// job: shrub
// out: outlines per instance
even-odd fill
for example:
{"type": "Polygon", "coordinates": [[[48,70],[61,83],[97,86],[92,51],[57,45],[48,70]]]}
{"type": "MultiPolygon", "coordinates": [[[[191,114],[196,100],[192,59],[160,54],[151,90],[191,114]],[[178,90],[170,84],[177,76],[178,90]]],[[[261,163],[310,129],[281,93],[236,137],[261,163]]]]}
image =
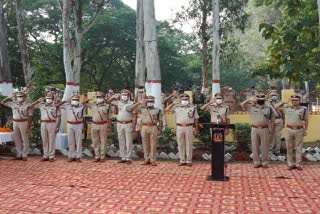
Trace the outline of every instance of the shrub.
{"type": "Polygon", "coordinates": [[[236,123],[235,126],[235,133],[234,138],[235,136],[236,146],[238,151],[247,151],[249,150],[248,145],[251,141],[251,128],[250,124],[246,123],[236,123]]]}

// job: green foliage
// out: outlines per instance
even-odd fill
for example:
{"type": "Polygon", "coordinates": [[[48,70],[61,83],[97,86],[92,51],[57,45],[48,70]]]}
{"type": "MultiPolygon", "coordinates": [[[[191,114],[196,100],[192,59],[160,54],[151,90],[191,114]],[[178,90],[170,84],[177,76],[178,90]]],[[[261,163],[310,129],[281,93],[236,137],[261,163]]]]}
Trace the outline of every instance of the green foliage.
{"type": "Polygon", "coordinates": [[[235,126],[235,133],[234,137],[236,141],[236,147],[238,151],[247,151],[248,149],[248,145],[251,141],[251,128],[250,124],[246,123],[236,123],[235,126]]]}
{"type": "Polygon", "coordinates": [[[167,153],[174,152],[175,154],[178,150],[177,151],[178,145],[176,139],[176,133],[175,129],[171,129],[167,127],[165,127],[162,133],[158,139],[158,144],[159,150],[163,151],[167,153]]]}
{"type": "MultiPolygon", "coordinates": [[[[8,128],[12,128],[10,129],[14,128],[12,126],[12,113],[11,109],[1,104],[0,105],[0,127],[3,128],[3,127],[8,128]]],[[[7,97],[3,96],[0,95],[0,100],[2,100],[7,97]]]]}
{"type": "Polygon", "coordinates": [[[283,16],[278,24],[267,23],[262,23],[260,26],[263,38],[271,40],[271,44],[268,48],[266,52],[269,59],[259,65],[254,75],[269,76],[273,78],[288,78],[292,81],[302,81],[319,79],[320,66],[319,61],[320,54],[319,41],[319,24],[317,8],[317,2],[312,0],[282,0],[280,5],[283,11],[283,16]]]}

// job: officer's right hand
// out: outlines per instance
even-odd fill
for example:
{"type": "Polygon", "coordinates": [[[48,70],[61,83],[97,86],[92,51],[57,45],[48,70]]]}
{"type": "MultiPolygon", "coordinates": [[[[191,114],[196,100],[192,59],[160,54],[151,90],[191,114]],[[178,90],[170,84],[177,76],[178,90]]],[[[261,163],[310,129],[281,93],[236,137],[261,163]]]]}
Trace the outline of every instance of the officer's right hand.
{"type": "Polygon", "coordinates": [[[44,101],[44,98],[42,97],[38,99],[38,100],[36,101],[40,103],[44,101]]]}
{"type": "Polygon", "coordinates": [[[179,104],[181,102],[179,97],[178,99],[174,100],[173,104],[174,103],[175,104],[179,104]]]}
{"type": "Polygon", "coordinates": [[[213,97],[212,97],[209,102],[211,104],[215,103],[216,99],[213,97]]]}

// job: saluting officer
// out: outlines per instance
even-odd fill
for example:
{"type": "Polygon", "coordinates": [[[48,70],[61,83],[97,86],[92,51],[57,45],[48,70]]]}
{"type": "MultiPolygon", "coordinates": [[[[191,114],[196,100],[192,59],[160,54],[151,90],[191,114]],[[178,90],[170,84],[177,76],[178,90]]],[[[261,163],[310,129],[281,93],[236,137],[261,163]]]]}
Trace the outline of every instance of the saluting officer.
{"type": "Polygon", "coordinates": [[[229,112],[229,107],[223,104],[223,97],[221,93],[216,93],[214,97],[206,104],[201,107],[201,110],[204,110],[209,112],[211,116],[211,123],[228,124],[230,123],[229,112]]]}
{"type": "Polygon", "coordinates": [[[110,105],[105,102],[105,96],[103,92],[97,92],[96,94],[95,103],[86,103],[90,100],[87,100],[84,102],[85,106],[92,109],[92,124],[91,128],[92,142],[92,146],[94,149],[95,153],[95,157],[94,162],[104,162],[106,154],[108,139],[109,126],[111,126],[109,115],[110,117],[110,105]]]}
{"type": "Polygon", "coordinates": [[[43,157],[40,161],[48,161],[53,162],[55,157],[55,144],[56,134],[58,133],[60,125],[61,119],[61,113],[59,108],[54,105],[54,96],[52,93],[48,93],[45,97],[45,103],[43,98],[38,99],[38,100],[33,103],[32,103],[30,107],[32,107],[40,109],[41,119],[41,136],[43,144],[43,157]]]}
{"type": "Polygon", "coordinates": [[[6,106],[12,109],[13,119],[13,130],[14,134],[15,146],[17,152],[16,157],[17,160],[20,160],[27,161],[27,158],[29,150],[29,136],[31,128],[32,122],[32,111],[30,107],[29,109],[29,105],[26,101],[26,94],[22,92],[18,92],[18,93],[13,95],[13,96],[3,99],[1,103],[6,106]],[[9,102],[10,98],[13,101],[9,102]]]}
{"type": "Polygon", "coordinates": [[[155,98],[152,96],[147,96],[146,99],[142,100],[138,103],[133,106],[132,108],[134,108],[139,105],[144,104],[146,104],[146,106],[142,106],[141,108],[137,110],[141,115],[141,121],[140,125],[139,130],[141,130],[141,134],[142,138],[144,154],[145,162],[141,165],[146,165],[150,164],[153,166],[157,166],[156,161],[156,156],[157,138],[161,133],[162,128],[163,124],[163,119],[162,111],[158,108],[154,107],[155,102],[155,98]]]}
{"type": "Polygon", "coordinates": [[[68,146],[69,147],[68,156],[68,161],[70,162],[74,161],[79,162],[81,162],[82,152],[82,135],[83,125],[85,113],[85,106],[80,104],[80,96],[78,95],[73,95],[73,96],[65,101],[64,101],[57,105],[57,107],[61,105],[61,109],[63,109],[66,111],[67,123],[68,146]]]}
{"type": "MultiPolygon", "coordinates": [[[[308,112],[306,107],[300,106],[300,101],[301,97],[295,94],[291,96],[291,101],[292,105],[288,105],[283,108],[284,112],[286,116],[287,123],[286,128],[286,136],[287,158],[288,170],[296,169],[298,170],[302,170],[301,164],[302,160],[303,138],[307,134],[308,124],[308,112]]],[[[282,102],[275,107],[278,108],[289,102],[282,102]]]]}
{"type": "Polygon", "coordinates": [[[284,113],[282,108],[278,108],[277,110],[276,106],[280,103],[278,93],[274,90],[272,90],[270,94],[270,99],[266,106],[268,106],[273,110],[275,117],[275,132],[270,135],[270,151],[277,155],[281,154],[280,153],[281,145],[281,140],[282,130],[284,126],[284,113]]]}
{"type": "Polygon", "coordinates": [[[165,109],[165,111],[174,111],[175,113],[176,128],[178,147],[180,158],[180,162],[179,166],[186,165],[192,167],[192,145],[194,136],[198,131],[198,120],[199,116],[197,110],[195,106],[190,104],[189,99],[189,95],[185,94],[181,94],[179,99],[176,100],[165,109]]]}
{"type": "Polygon", "coordinates": [[[113,105],[117,106],[118,110],[117,121],[117,128],[119,144],[120,155],[121,161],[120,159],[119,163],[124,163],[131,164],[132,162],[131,158],[133,147],[132,143],[133,139],[133,134],[136,122],[136,118],[134,114],[133,113],[133,109],[131,109],[133,103],[130,99],[130,91],[129,91],[125,89],[121,91],[120,100],[115,99],[119,99],[119,95],[113,95],[112,97],[108,99],[108,102],[112,102],[113,105]]]}
{"type": "Polygon", "coordinates": [[[251,130],[251,134],[252,152],[253,156],[254,168],[258,168],[261,167],[266,168],[269,160],[269,146],[270,134],[274,132],[274,116],[273,112],[271,108],[265,105],[265,94],[258,94],[255,98],[251,98],[244,101],[240,104],[243,109],[247,109],[252,121],[251,130]],[[260,161],[259,154],[259,146],[261,146],[261,159],[260,161]]]}

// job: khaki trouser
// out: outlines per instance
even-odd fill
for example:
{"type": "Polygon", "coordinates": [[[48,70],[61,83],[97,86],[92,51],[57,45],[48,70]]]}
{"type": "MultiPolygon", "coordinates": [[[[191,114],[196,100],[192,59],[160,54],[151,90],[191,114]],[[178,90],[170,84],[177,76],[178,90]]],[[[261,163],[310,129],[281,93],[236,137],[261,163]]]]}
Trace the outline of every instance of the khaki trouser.
{"type": "Polygon", "coordinates": [[[96,124],[92,124],[91,132],[92,136],[92,146],[94,150],[95,154],[95,159],[104,159],[106,155],[107,146],[108,140],[108,124],[102,124],[100,125],[96,124]]]}
{"type": "Polygon", "coordinates": [[[28,156],[29,148],[29,137],[27,133],[28,123],[28,121],[23,122],[19,122],[13,121],[13,127],[14,135],[15,145],[17,152],[16,156],[17,158],[26,157],[28,156]]]}
{"type": "Polygon", "coordinates": [[[56,128],[57,124],[54,122],[49,123],[45,122],[42,122],[41,125],[41,136],[43,144],[43,158],[54,158],[55,156],[55,146],[56,132],[56,128]]]}
{"type": "Polygon", "coordinates": [[[280,153],[281,145],[281,138],[283,126],[283,120],[281,119],[276,119],[275,122],[275,132],[271,135],[270,136],[270,151],[277,153],[280,153]]]}
{"type": "Polygon", "coordinates": [[[119,144],[120,156],[122,160],[131,160],[132,149],[133,133],[132,135],[133,128],[134,128],[132,123],[125,124],[117,123],[117,128],[119,144]]]}
{"type": "Polygon", "coordinates": [[[143,143],[144,157],[146,162],[149,161],[153,162],[156,161],[156,157],[157,137],[158,130],[157,126],[143,126],[141,130],[142,142],[143,143]]]}
{"type": "Polygon", "coordinates": [[[301,166],[302,158],[303,141],[304,135],[304,131],[303,129],[295,130],[288,128],[286,130],[286,138],[287,156],[287,160],[288,166],[294,166],[299,167],[301,166]],[[295,154],[294,152],[295,150],[295,154]]]}
{"type": "Polygon", "coordinates": [[[68,157],[71,158],[81,158],[82,156],[82,136],[83,124],[69,124],[67,125],[68,143],[69,149],[68,153],[68,157]]]}
{"type": "Polygon", "coordinates": [[[253,157],[253,161],[255,165],[260,165],[260,164],[264,165],[268,164],[269,158],[269,138],[270,140],[269,129],[267,128],[256,128],[252,127],[251,132],[252,151],[253,157]],[[261,146],[261,159],[260,161],[259,154],[259,146],[261,146]]]}
{"type": "Polygon", "coordinates": [[[180,159],[180,163],[192,163],[192,147],[194,135],[193,132],[193,126],[191,126],[185,127],[177,126],[177,131],[176,129],[177,137],[178,147],[180,159]]]}

